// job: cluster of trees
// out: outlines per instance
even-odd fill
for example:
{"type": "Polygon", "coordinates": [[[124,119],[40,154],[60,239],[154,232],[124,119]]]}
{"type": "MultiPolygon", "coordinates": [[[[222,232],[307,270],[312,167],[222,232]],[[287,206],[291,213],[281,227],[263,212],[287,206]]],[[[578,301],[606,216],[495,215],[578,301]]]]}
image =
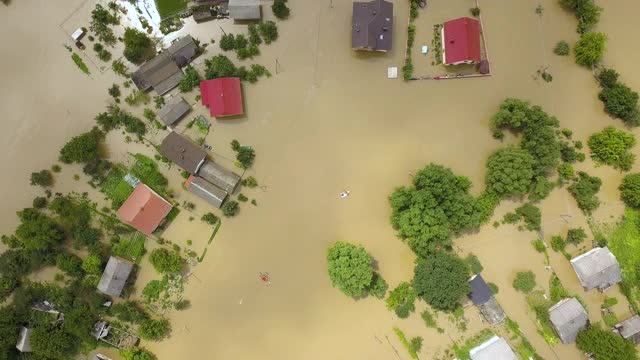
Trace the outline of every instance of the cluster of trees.
{"type": "Polygon", "coordinates": [[[184,68],[184,74],[185,74],[183,78],[180,82],[179,87],[182,92],[189,92],[195,87],[199,86],[200,80],[201,82],[201,77],[197,70],[191,65],[189,65],[184,68]]]}
{"type": "Polygon", "coordinates": [[[211,79],[225,77],[239,77],[240,79],[254,83],[262,76],[270,77],[271,75],[269,71],[264,66],[257,64],[251,64],[249,70],[244,66],[236,67],[234,63],[227,57],[221,54],[214,56],[210,59],[205,60],[205,75],[206,79],[211,79]]]}
{"type": "Polygon", "coordinates": [[[232,140],[231,144],[230,144],[233,151],[236,152],[236,159],[239,165],[244,169],[248,169],[252,165],[255,158],[255,152],[252,147],[240,144],[237,140],[232,140]]]}
{"type": "Polygon", "coordinates": [[[184,261],[178,253],[168,250],[164,248],[159,248],[152,251],[150,255],[149,260],[153,267],[160,273],[176,273],[182,270],[184,265],[184,261]]]}
{"type": "Polygon", "coordinates": [[[147,130],[144,122],[130,113],[122,109],[116,105],[109,105],[106,112],[103,112],[97,115],[95,119],[98,125],[101,126],[103,132],[108,133],[109,131],[123,127],[125,131],[137,135],[140,139],[146,134],[147,130]]]}
{"type": "Polygon", "coordinates": [[[135,64],[140,64],[152,58],[156,55],[156,46],[153,40],[145,33],[134,28],[128,28],[125,29],[123,37],[124,49],[123,54],[126,59],[135,64]]]}
{"type": "Polygon", "coordinates": [[[260,54],[259,46],[262,42],[262,39],[260,35],[258,25],[252,23],[249,27],[250,33],[249,40],[242,34],[236,35],[229,33],[222,36],[219,43],[222,50],[227,51],[234,50],[238,59],[242,60],[248,58],[252,58],[260,54]]]}
{"type": "Polygon", "coordinates": [[[573,12],[578,21],[578,27],[577,29],[578,33],[582,34],[588,31],[596,25],[599,21],[602,8],[598,7],[593,0],[559,0],[560,4],[567,10],[573,12]]]}
{"type": "Polygon", "coordinates": [[[274,1],[271,7],[273,13],[278,19],[283,20],[287,18],[290,14],[290,10],[286,4],[288,0],[274,0],[274,1]]]}
{"type": "Polygon", "coordinates": [[[37,172],[33,172],[30,177],[30,184],[33,185],[38,185],[44,187],[48,187],[52,185],[53,185],[53,176],[50,170],[45,169],[37,172]]]}
{"type": "Polygon", "coordinates": [[[60,161],[67,164],[76,163],[87,163],[93,160],[101,158],[100,150],[100,146],[104,138],[105,134],[96,127],[95,127],[90,131],[74,137],[61,148],[59,159],[60,161]]]}
{"type": "Polygon", "coordinates": [[[110,46],[113,46],[117,40],[110,26],[119,24],[119,19],[116,13],[112,13],[100,4],[97,4],[91,14],[90,28],[97,36],[100,41],[110,46]]]}
{"type": "Polygon", "coordinates": [[[606,49],[606,44],[607,38],[605,34],[600,32],[587,32],[582,35],[576,43],[574,47],[575,60],[577,64],[588,67],[592,67],[601,61],[606,49]]]}
{"type": "Polygon", "coordinates": [[[632,342],[626,340],[617,334],[608,329],[604,329],[598,325],[594,325],[585,330],[581,331],[578,335],[576,341],[578,348],[587,353],[592,354],[597,360],[638,360],[637,350],[632,342]]]}
{"type": "Polygon", "coordinates": [[[597,194],[599,191],[602,184],[601,179],[597,177],[588,175],[586,172],[579,172],[576,181],[568,187],[568,191],[573,195],[577,202],[578,207],[586,214],[590,214],[599,207],[600,203],[597,194]]]}
{"type": "Polygon", "coordinates": [[[107,62],[111,60],[112,54],[100,43],[95,43],[93,47],[94,52],[96,52],[96,54],[100,60],[107,62]]]}
{"type": "Polygon", "coordinates": [[[638,110],[638,103],[639,97],[638,93],[632,90],[625,84],[618,81],[619,75],[614,69],[603,69],[598,75],[598,79],[601,89],[598,97],[604,104],[604,108],[607,113],[615,117],[622,119],[627,125],[635,127],[640,125],[640,113],[638,110]]]}
{"type": "Polygon", "coordinates": [[[238,214],[240,210],[239,203],[235,201],[231,200],[228,200],[222,205],[221,210],[224,216],[228,217],[232,217],[237,215],[238,214]]]}
{"type": "Polygon", "coordinates": [[[625,176],[619,188],[621,194],[621,198],[627,206],[634,208],[640,208],[640,173],[634,173],[625,176]]]}
{"type": "Polygon", "coordinates": [[[635,138],[633,134],[618,130],[611,126],[608,126],[600,132],[590,136],[587,143],[591,151],[591,156],[594,161],[599,164],[604,164],[612,166],[617,169],[624,171],[629,171],[634,163],[635,155],[629,151],[635,144],[635,138]]]}
{"type": "Polygon", "coordinates": [[[362,246],[358,246],[348,243],[339,241],[332,244],[328,249],[327,254],[328,274],[333,286],[338,288],[346,295],[352,297],[362,297],[371,294],[379,298],[383,298],[387,288],[387,284],[381,276],[373,270],[371,257],[362,246]]]}
{"type": "Polygon", "coordinates": [[[417,259],[414,271],[413,287],[417,295],[422,298],[435,309],[450,311],[458,307],[460,299],[468,294],[471,290],[467,281],[469,276],[469,269],[464,260],[452,253],[442,251],[417,259]]]}

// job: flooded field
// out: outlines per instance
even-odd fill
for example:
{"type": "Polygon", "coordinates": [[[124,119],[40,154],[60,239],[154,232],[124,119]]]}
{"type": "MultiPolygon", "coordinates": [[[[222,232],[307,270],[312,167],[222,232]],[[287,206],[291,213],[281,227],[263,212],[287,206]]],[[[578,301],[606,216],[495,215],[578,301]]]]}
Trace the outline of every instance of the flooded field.
{"type": "MultiPolygon", "coordinates": [[[[555,0],[482,0],[480,4],[493,75],[487,78],[405,82],[386,78],[387,66],[403,66],[408,2],[395,1],[394,49],[385,55],[355,53],[350,49],[351,1],[289,0],[293,16],[279,24],[280,38],[253,61],[267,66],[274,75],[253,85],[243,84],[247,118],[215,121],[207,141],[221,157],[232,158],[228,143],[234,138],[256,149],[256,163],[250,171],[265,188],[242,190],[259,205],[243,204],[240,216],[224,221],[203,263],[195,268],[185,294],[193,306],[187,311],[171,313],[173,332],[170,340],[143,344],[163,359],[209,358],[214,359],[409,359],[392,330],[397,325],[409,336],[423,336],[423,360],[442,355],[454,340],[471,336],[484,327],[475,308],[465,308],[468,330],[462,333],[441,314],[438,320],[445,333],[426,328],[419,315],[423,302],[408,320],[400,320],[377,299],[352,300],[331,287],[326,271],[326,249],[329,242],[343,240],[364,245],[377,262],[379,270],[391,287],[412,277],[414,254],[396,237],[390,225],[387,198],[395,186],[409,184],[410,174],[433,161],[471,178],[475,195],[483,189],[486,157],[502,144],[491,137],[488,120],[505,97],[523,98],[541,106],[574,132],[574,138],[585,142],[588,136],[608,125],[622,126],[603,112],[591,73],[575,64],[571,57],[556,57],[550,50],[559,39],[573,43],[577,38],[575,18],[560,9],[555,0]],[[555,79],[550,84],[533,78],[540,67],[547,67],[555,79]],[[257,273],[267,270],[273,279],[270,288],[260,284],[257,273]],[[337,195],[347,188],[352,194],[342,201],[337,195]],[[533,11],[540,4],[545,9],[541,17],[533,11]]],[[[0,45],[4,81],[0,93],[4,131],[0,134],[2,174],[0,231],[11,232],[16,224],[15,210],[28,206],[41,189],[29,186],[29,173],[49,167],[56,161],[58,149],[73,135],[91,128],[94,116],[108,103],[107,87],[119,80],[110,70],[102,73],[92,65],[90,78],[76,68],[63,46],[69,37],[59,26],[77,9],[93,1],[14,1],[10,7],[0,9],[0,31],[12,38],[0,45]]],[[[547,288],[550,271],[545,269],[544,257],[529,244],[537,235],[505,224],[496,229],[490,226],[455,240],[459,253],[476,253],[485,268],[483,276],[501,288],[497,298],[544,359],[581,359],[575,346],[548,346],[536,330],[534,314],[528,311],[524,296],[510,286],[517,271],[533,270],[541,287],[547,288]]],[[[598,30],[608,33],[609,43],[605,63],[619,70],[622,80],[638,91],[640,78],[635,71],[640,55],[634,44],[633,14],[640,10],[640,3],[629,0],[598,3],[605,8],[598,30]]],[[[579,226],[587,229],[586,220],[565,188],[555,190],[541,205],[545,240],[579,226]]],[[[602,178],[601,207],[593,217],[606,221],[623,213],[617,190],[622,175],[608,167],[596,167],[588,160],[577,167],[602,178]]],[[[569,290],[585,298],[592,322],[599,321],[603,295],[594,291],[584,294],[568,261],[561,254],[550,252],[550,265],[569,290]]],[[[418,14],[416,44],[431,43],[433,24],[445,16],[467,16],[473,1],[459,0],[445,12],[442,0],[418,14]]],[[[210,236],[210,228],[189,221],[187,212],[164,235],[179,244],[192,239],[198,252],[210,236]]],[[[219,39],[221,28],[230,33],[245,28],[226,20],[197,25],[188,21],[181,34],[190,33],[204,43],[219,39]]],[[[54,191],[91,191],[85,181],[73,181],[72,176],[82,170],[64,165],[54,191]]],[[[127,152],[150,151],[146,147],[109,138],[112,157],[124,159],[127,152]]],[[[169,176],[177,201],[182,201],[179,175],[173,168],[169,176]]],[[[137,287],[156,276],[144,260],[137,287]]],[[[503,201],[491,222],[519,205],[503,201]]],[[[426,69],[432,59],[414,50],[414,62],[426,69]]],[[[619,318],[627,317],[626,300],[615,309],[619,318]]],[[[219,52],[215,43],[196,63],[219,52]]],[[[196,202],[196,216],[209,210],[203,202],[196,202]]],[[[623,299],[616,287],[605,294],[623,299]]],[[[200,105],[188,117],[207,113],[200,105]]],[[[196,91],[184,97],[194,103],[196,91]]],[[[262,13],[272,17],[267,2],[262,13]]]]}

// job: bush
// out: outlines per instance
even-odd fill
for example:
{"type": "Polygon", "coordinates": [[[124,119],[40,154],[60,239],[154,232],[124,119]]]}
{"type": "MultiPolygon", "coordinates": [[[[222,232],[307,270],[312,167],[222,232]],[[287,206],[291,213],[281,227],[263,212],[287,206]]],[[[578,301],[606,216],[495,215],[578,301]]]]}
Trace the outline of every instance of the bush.
{"type": "Polygon", "coordinates": [[[533,175],[532,169],[533,159],[531,155],[525,151],[514,147],[506,147],[495,151],[487,160],[487,171],[485,181],[487,189],[502,198],[514,196],[522,196],[528,191],[533,175]]]}
{"type": "Polygon", "coordinates": [[[622,338],[622,337],[608,329],[603,329],[598,325],[594,325],[589,328],[578,333],[576,341],[578,348],[587,353],[592,354],[597,360],[638,360],[637,351],[633,343],[622,338]]]}
{"type": "Polygon", "coordinates": [[[600,206],[600,202],[596,195],[599,191],[602,183],[598,177],[589,176],[586,172],[578,172],[578,179],[573,184],[568,187],[569,192],[573,195],[577,202],[579,208],[586,214],[590,214],[600,206]]]}
{"type": "Polygon", "coordinates": [[[152,58],[156,55],[155,45],[152,39],[147,36],[147,34],[136,29],[132,28],[126,28],[123,37],[124,49],[123,54],[125,58],[135,64],[140,64],[152,58]]]}
{"type": "Polygon", "coordinates": [[[208,223],[210,225],[215,225],[219,220],[219,218],[217,216],[210,212],[208,212],[201,217],[201,221],[208,223]]]}
{"type": "Polygon", "coordinates": [[[599,94],[599,98],[604,104],[604,109],[608,114],[621,119],[627,124],[631,126],[636,126],[640,125],[640,121],[638,113],[638,101],[639,97],[638,93],[632,90],[624,84],[618,82],[610,87],[604,87],[599,94]]]}
{"type": "Polygon", "coordinates": [[[566,56],[570,53],[570,48],[569,44],[565,41],[559,41],[555,46],[553,50],[553,52],[557,55],[562,56],[566,56]]]}
{"type": "Polygon", "coordinates": [[[526,272],[518,272],[513,282],[513,287],[517,290],[522,292],[526,294],[532,291],[536,287],[535,275],[532,271],[528,271],[526,272]]]}
{"type": "Polygon", "coordinates": [[[276,17],[277,18],[281,20],[286,19],[290,14],[290,10],[287,6],[286,4],[287,0],[274,0],[274,2],[271,7],[273,13],[276,17]]]}
{"type": "Polygon", "coordinates": [[[41,209],[46,208],[47,204],[47,198],[43,197],[36,197],[35,199],[34,197],[32,204],[33,208],[37,209],[41,209]]]}
{"type": "Polygon", "coordinates": [[[524,221],[526,229],[532,231],[541,231],[541,212],[539,208],[535,206],[530,203],[526,203],[519,207],[515,210],[517,215],[524,221]]]}
{"type": "Polygon", "coordinates": [[[142,322],[139,327],[138,332],[141,338],[145,340],[154,341],[159,341],[163,339],[168,336],[171,331],[171,326],[168,319],[164,319],[155,320],[149,319],[142,322]]]}
{"type": "Polygon", "coordinates": [[[141,308],[135,301],[125,301],[113,305],[113,306],[110,310],[113,315],[119,319],[117,320],[138,324],[140,324],[144,321],[149,319],[149,316],[146,311],[141,308]]]}
{"type": "Polygon", "coordinates": [[[554,184],[549,181],[546,177],[540,176],[534,177],[534,179],[530,187],[529,192],[529,200],[535,202],[540,201],[546,198],[550,194],[554,187],[554,184]]]}
{"type": "Polygon", "coordinates": [[[179,87],[182,92],[189,92],[194,88],[199,86],[201,78],[198,72],[192,65],[189,65],[184,68],[184,76],[180,83],[179,87]]]}
{"type": "Polygon", "coordinates": [[[640,173],[636,173],[627,175],[623,178],[622,182],[619,188],[621,194],[621,198],[627,206],[635,208],[640,208],[640,173]]]}
{"type": "Polygon", "coordinates": [[[59,254],[56,258],[56,265],[59,269],[68,274],[75,277],[79,277],[83,275],[84,271],[82,266],[83,262],[81,258],[75,255],[66,252],[59,254]]]}
{"type": "Polygon", "coordinates": [[[409,314],[415,310],[414,304],[416,297],[416,295],[410,283],[406,282],[401,282],[395,289],[391,290],[387,299],[386,300],[386,305],[389,310],[394,310],[399,318],[406,318],[409,314]]]}
{"type": "Polygon", "coordinates": [[[180,300],[174,304],[174,308],[179,311],[185,310],[189,308],[191,305],[190,301],[185,299],[181,299],[183,300],[180,300]]]}
{"type": "Polygon", "coordinates": [[[482,272],[483,268],[483,267],[478,258],[476,255],[470,254],[464,259],[467,264],[472,275],[473,274],[478,274],[482,272]]]}
{"type": "Polygon", "coordinates": [[[223,34],[219,42],[220,47],[223,51],[227,51],[235,49],[236,45],[235,44],[235,37],[234,35],[230,33],[231,34],[223,34]]]}
{"type": "Polygon", "coordinates": [[[359,297],[365,295],[373,279],[373,271],[371,265],[372,260],[370,256],[362,246],[358,246],[344,242],[337,241],[328,248],[327,255],[328,273],[333,287],[337,287],[348,296],[355,297],[359,297]]]}
{"type": "Polygon", "coordinates": [[[591,67],[600,62],[604,54],[606,47],[606,36],[604,33],[596,32],[588,32],[583,34],[574,47],[575,59],[577,64],[584,66],[591,67]]]}
{"type": "Polygon", "coordinates": [[[385,295],[388,288],[387,282],[381,277],[379,273],[374,272],[371,284],[369,287],[369,293],[377,298],[382,299],[385,295]]]}
{"type": "Polygon", "coordinates": [[[241,164],[243,169],[247,169],[252,165],[255,158],[255,152],[251,147],[247,146],[241,146],[238,151],[236,155],[236,158],[240,164],[241,164]]]}
{"type": "Polygon", "coordinates": [[[559,252],[563,252],[566,246],[565,240],[560,236],[553,236],[551,239],[551,246],[554,251],[559,252]]]}
{"type": "Polygon", "coordinates": [[[151,253],[149,259],[150,262],[156,270],[160,273],[176,273],[181,271],[184,265],[183,259],[181,258],[179,254],[175,252],[171,252],[163,248],[158,249],[154,249],[151,253]]]}
{"type": "Polygon", "coordinates": [[[575,176],[575,171],[572,165],[567,163],[563,163],[558,166],[557,171],[559,176],[561,180],[570,180],[574,178],[575,176]]]}
{"type": "Polygon", "coordinates": [[[606,88],[610,88],[617,84],[617,82],[619,75],[615,70],[611,69],[603,69],[598,75],[598,80],[601,87],[606,88]]]}
{"type": "Polygon", "coordinates": [[[94,127],[91,131],[74,137],[61,148],[59,160],[65,163],[85,163],[100,158],[100,154],[99,147],[103,139],[105,134],[96,127],[94,127]]]}
{"type": "Polygon", "coordinates": [[[469,273],[468,268],[465,262],[453,254],[443,252],[439,252],[424,258],[418,258],[414,273],[413,285],[415,292],[434,308],[440,310],[452,310],[457,307],[461,298],[469,293],[470,287],[467,281],[469,273]]]}
{"type": "Polygon", "coordinates": [[[605,297],[604,301],[602,305],[602,308],[609,308],[614,306],[619,303],[618,302],[617,298],[613,297],[605,297]]]}
{"type": "Polygon", "coordinates": [[[31,175],[30,180],[30,184],[33,185],[38,185],[44,187],[48,187],[52,185],[53,185],[53,178],[52,173],[48,170],[45,169],[38,172],[33,172],[31,175]]]}
{"type": "Polygon", "coordinates": [[[265,21],[267,22],[262,22],[258,25],[260,34],[262,38],[267,45],[278,39],[278,31],[276,23],[272,21],[265,21]]]}
{"type": "Polygon", "coordinates": [[[254,188],[258,186],[258,183],[254,176],[249,176],[249,177],[242,179],[242,186],[245,186],[249,188],[254,188]]]}
{"type": "Polygon", "coordinates": [[[232,217],[238,214],[240,210],[238,202],[230,200],[228,200],[222,205],[221,209],[224,216],[228,217],[232,217]]]}
{"type": "Polygon", "coordinates": [[[91,274],[98,275],[102,273],[102,260],[99,255],[95,254],[90,254],[83,262],[82,264],[82,268],[86,273],[91,274]]]}
{"type": "MultiPolygon", "coordinates": [[[[119,87],[117,84],[113,84],[108,90],[109,95],[113,97],[114,98],[118,98],[121,94],[121,92],[119,87]]],[[[120,100],[115,100],[118,101],[120,100]]]]}
{"type": "Polygon", "coordinates": [[[536,239],[532,241],[532,245],[535,250],[540,253],[542,253],[546,252],[546,246],[543,240],[541,239],[536,239]]]}
{"type": "Polygon", "coordinates": [[[588,145],[591,150],[591,156],[596,163],[609,165],[620,170],[627,171],[631,169],[635,156],[629,151],[635,144],[635,138],[633,134],[618,130],[611,126],[607,126],[603,131],[591,135],[588,140],[588,145]]]}
{"type": "Polygon", "coordinates": [[[18,282],[16,278],[4,276],[0,276],[0,302],[4,302],[10,295],[18,286],[18,282]]]}
{"type": "Polygon", "coordinates": [[[470,12],[472,16],[477,17],[480,15],[481,11],[479,7],[474,7],[470,9],[470,12]]]}
{"type": "Polygon", "coordinates": [[[137,347],[133,347],[120,350],[120,354],[124,360],[156,360],[156,357],[150,352],[145,349],[137,347]]]}
{"type": "Polygon", "coordinates": [[[572,244],[577,245],[581,243],[587,238],[587,234],[585,233],[584,229],[580,228],[575,228],[577,229],[572,229],[568,230],[566,242],[572,244]]]}

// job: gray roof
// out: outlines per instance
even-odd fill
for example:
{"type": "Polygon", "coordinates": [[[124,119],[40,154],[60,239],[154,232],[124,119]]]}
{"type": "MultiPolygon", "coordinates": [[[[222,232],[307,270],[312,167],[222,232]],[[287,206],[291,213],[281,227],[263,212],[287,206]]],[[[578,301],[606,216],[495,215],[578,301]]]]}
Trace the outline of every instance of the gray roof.
{"type": "Polygon", "coordinates": [[[614,326],[615,327],[623,338],[628,339],[639,333],[640,333],[640,316],[635,315],[630,318],[614,326]]]}
{"type": "Polygon", "coordinates": [[[393,14],[393,4],[384,0],[374,0],[367,2],[353,2],[352,25],[352,48],[381,51],[386,51],[391,50],[392,46],[393,14]]]}
{"type": "Polygon", "coordinates": [[[190,111],[191,107],[181,96],[172,96],[158,112],[158,116],[163,122],[167,126],[171,125],[177,121],[190,111]]]}
{"type": "Polygon", "coordinates": [[[24,353],[32,351],[30,343],[30,337],[33,329],[29,329],[23,326],[20,329],[19,338],[15,348],[24,353]]]}
{"type": "Polygon", "coordinates": [[[504,338],[496,336],[493,336],[492,338],[478,346],[470,350],[469,354],[472,360],[519,360],[504,338]]]}
{"type": "Polygon", "coordinates": [[[178,66],[182,67],[186,65],[196,56],[198,48],[194,40],[190,35],[186,35],[173,43],[166,51],[170,54],[178,66]]]}
{"type": "Polygon", "coordinates": [[[506,318],[506,314],[494,297],[491,297],[488,301],[482,304],[477,305],[484,318],[491,324],[493,325],[497,324],[501,322],[506,318]]]}
{"type": "Polygon", "coordinates": [[[162,142],[159,148],[159,152],[164,156],[186,171],[194,175],[206,160],[206,152],[201,148],[177,133],[172,131],[162,142]]]}
{"type": "Polygon", "coordinates": [[[106,266],[98,285],[98,290],[104,294],[116,297],[120,296],[128,278],[133,268],[133,264],[125,260],[118,257],[111,256],[106,266]]]}
{"type": "Polygon", "coordinates": [[[199,23],[215,19],[215,16],[207,9],[203,9],[201,10],[195,10],[193,13],[193,18],[195,22],[199,23]]]}
{"type": "Polygon", "coordinates": [[[231,18],[237,20],[254,20],[261,18],[260,0],[229,0],[228,7],[229,13],[231,18]]]}
{"type": "Polygon", "coordinates": [[[560,301],[549,309],[550,320],[562,342],[566,344],[572,343],[575,341],[577,334],[588,326],[589,321],[588,316],[584,308],[576,298],[568,298],[560,301]]]}
{"type": "Polygon", "coordinates": [[[140,90],[146,91],[152,88],[159,94],[162,95],[177,86],[185,75],[183,73],[171,56],[169,52],[164,52],[141,65],[137,71],[132,74],[131,79],[140,90]]]}
{"type": "Polygon", "coordinates": [[[188,190],[196,195],[201,198],[205,200],[214,206],[220,208],[227,197],[228,193],[220,188],[199,177],[192,176],[192,177],[189,183],[188,190]]]}
{"type": "Polygon", "coordinates": [[[230,194],[232,194],[240,181],[240,176],[230,171],[225,169],[212,161],[206,161],[197,174],[212,184],[220,188],[230,194]]]}
{"type": "Polygon", "coordinates": [[[492,294],[490,289],[480,274],[478,274],[471,277],[468,282],[471,287],[471,291],[468,296],[472,301],[475,305],[480,305],[485,303],[492,298],[492,294]]]}
{"type": "Polygon", "coordinates": [[[575,258],[570,261],[581,283],[585,290],[596,288],[603,290],[608,288],[622,280],[620,266],[615,257],[606,246],[603,248],[595,248],[586,253],[575,258]]]}

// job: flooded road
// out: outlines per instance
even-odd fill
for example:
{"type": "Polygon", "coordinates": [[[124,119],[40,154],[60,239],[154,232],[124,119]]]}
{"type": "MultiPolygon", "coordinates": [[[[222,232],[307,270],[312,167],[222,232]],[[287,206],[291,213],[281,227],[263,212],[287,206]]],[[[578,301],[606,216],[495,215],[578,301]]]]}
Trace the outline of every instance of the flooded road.
{"type": "MultiPolygon", "coordinates": [[[[332,287],[326,274],[326,245],[342,239],[364,245],[377,262],[380,272],[391,287],[412,277],[414,254],[396,237],[389,223],[390,210],[386,199],[395,186],[409,184],[410,174],[431,162],[442,164],[473,180],[473,193],[482,191],[486,157],[501,144],[490,136],[488,120],[506,96],[527,99],[559,118],[562,127],[572,128],[579,141],[608,125],[622,125],[604,114],[591,73],[573,63],[572,57],[557,57],[550,51],[558,40],[576,41],[576,20],[558,7],[555,0],[535,1],[482,0],[481,9],[494,76],[480,79],[405,82],[386,79],[387,66],[402,66],[408,9],[406,2],[395,2],[394,48],[389,54],[356,54],[350,49],[351,1],[290,0],[292,18],[279,24],[280,38],[253,61],[266,65],[275,76],[244,87],[246,119],[215,121],[207,141],[225,157],[232,157],[228,144],[233,138],[254,147],[257,153],[255,166],[249,171],[266,189],[242,189],[249,198],[257,198],[258,207],[243,203],[240,216],[225,220],[204,262],[193,270],[199,280],[190,282],[185,294],[193,306],[187,311],[171,313],[174,332],[166,342],[143,344],[164,359],[200,358],[215,359],[408,359],[391,328],[398,325],[407,335],[424,337],[423,360],[441,356],[452,340],[471,336],[482,327],[476,309],[468,308],[469,329],[465,334],[455,330],[440,316],[445,335],[425,327],[418,312],[402,321],[376,299],[351,300],[332,287]],[[554,77],[552,84],[533,79],[535,72],[546,65],[554,77]],[[272,286],[264,287],[256,275],[263,270],[271,273],[272,286]],[[337,195],[348,188],[352,195],[343,201],[337,195]],[[533,12],[539,3],[545,8],[542,17],[533,12]]],[[[43,1],[16,1],[8,8],[0,8],[0,29],[14,37],[1,45],[4,79],[0,99],[5,130],[1,135],[3,172],[0,193],[4,202],[0,224],[4,233],[16,226],[14,211],[28,205],[39,190],[28,185],[29,174],[54,163],[59,148],[68,138],[89,128],[108,100],[106,90],[115,80],[113,73],[94,71],[91,78],[79,72],[62,46],[67,36],[57,27],[80,2],[60,1],[56,5],[43,1]]],[[[546,359],[580,359],[575,346],[548,347],[537,331],[523,296],[510,286],[517,271],[533,270],[542,289],[547,287],[549,275],[542,255],[535,252],[530,243],[537,235],[505,225],[495,229],[489,226],[454,241],[462,255],[473,251],[485,266],[484,278],[499,285],[498,299],[510,317],[517,321],[538,352],[546,359]]],[[[629,86],[640,90],[640,77],[634,71],[640,57],[638,48],[627,46],[635,40],[632,15],[640,9],[640,3],[627,0],[599,4],[605,8],[599,30],[606,32],[610,41],[605,63],[616,68],[629,86]]],[[[586,227],[586,221],[565,189],[557,189],[542,205],[545,240],[572,227],[586,227]],[[569,224],[559,216],[569,214],[569,224]]],[[[603,179],[602,207],[594,216],[603,220],[622,213],[616,189],[623,175],[605,167],[595,168],[589,160],[577,167],[603,179]]],[[[567,260],[553,252],[550,263],[566,287],[586,299],[593,322],[600,318],[601,293],[583,293],[567,260]]],[[[224,20],[197,25],[189,23],[183,30],[206,42],[219,38],[220,26],[229,33],[243,28],[224,20]]],[[[417,18],[418,43],[430,43],[435,20],[426,8],[417,18]]],[[[210,233],[170,230],[178,243],[194,236],[193,243],[206,241],[210,233]]],[[[449,17],[465,16],[473,1],[458,0],[449,17]]],[[[110,148],[115,156],[123,156],[129,146],[122,142],[110,148]]],[[[504,202],[492,222],[518,205],[504,202]]],[[[63,180],[62,189],[87,186],[83,183],[63,180]]],[[[441,4],[433,0],[434,14],[446,16],[441,4]]],[[[217,45],[209,45],[207,57],[219,52],[217,45]]],[[[207,113],[199,105],[192,114],[207,113]]],[[[172,187],[179,190],[179,179],[173,179],[172,187]]],[[[80,171],[64,166],[63,173],[80,171]]],[[[267,4],[262,13],[272,16],[267,4]]]]}

